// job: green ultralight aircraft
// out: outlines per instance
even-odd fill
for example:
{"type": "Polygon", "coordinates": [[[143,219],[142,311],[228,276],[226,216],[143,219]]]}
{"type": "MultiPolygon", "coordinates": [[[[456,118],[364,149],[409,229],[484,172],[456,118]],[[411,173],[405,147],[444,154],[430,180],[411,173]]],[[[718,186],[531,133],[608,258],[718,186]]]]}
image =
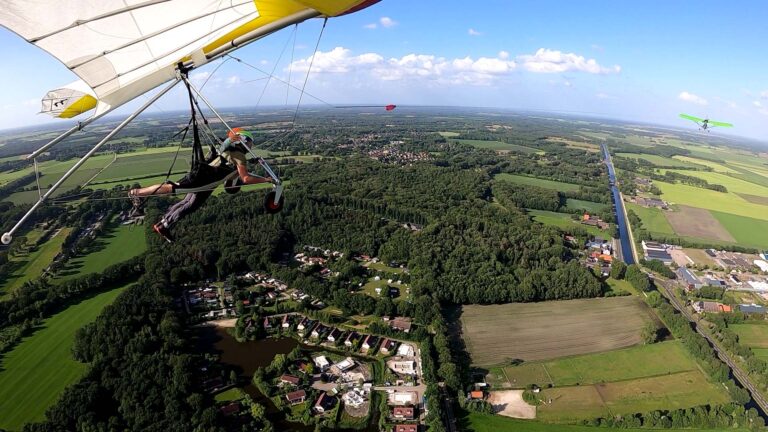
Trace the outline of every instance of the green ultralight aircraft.
{"type": "Polygon", "coordinates": [[[702,119],[697,117],[685,114],[680,114],[680,117],[689,120],[693,121],[703,130],[708,130],[713,127],[733,127],[733,124],[706,119],[702,119]]]}

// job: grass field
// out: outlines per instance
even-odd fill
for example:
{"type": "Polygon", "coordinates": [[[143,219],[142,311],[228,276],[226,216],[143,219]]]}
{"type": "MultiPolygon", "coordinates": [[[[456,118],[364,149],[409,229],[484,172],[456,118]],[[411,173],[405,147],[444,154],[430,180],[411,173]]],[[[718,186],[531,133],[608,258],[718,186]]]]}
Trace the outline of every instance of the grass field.
{"type": "Polygon", "coordinates": [[[579,185],[554,181],[545,179],[505,173],[501,173],[493,177],[498,180],[540,187],[547,189],[551,189],[559,191],[575,191],[579,190],[579,185]]]}
{"type": "Polygon", "coordinates": [[[443,131],[437,133],[443,137],[450,138],[456,137],[461,135],[459,132],[443,131]]]}
{"type": "Polygon", "coordinates": [[[680,161],[694,165],[700,165],[712,168],[715,172],[732,173],[737,173],[739,172],[722,164],[702,159],[689,157],[685,156],[675,156],[672,158],[680,161]]]}
{"type": "Polygon", "coordinates": [[[518,366],[506,366],[502,372],[509,379],[508,388],[524,388],[530,384],[536,384],[543,388],[551,384],[557,387],[602,383],[659,376],[688,371],[697,369],[696,363],[678,341],[669,341],[649,345],[645,345],[600,353],[563,358],[550,361],[526,363],[518,366]]]}
{"type": "Polygon", "coordinates": [[[66,280],[92,273],[98,273],[110,266],[127,260],[143,253],[146,249],[146,238],[143,226],[125,225],[121,225],[112,227],[97,239],[92,252],[84,256],[74,258],[69,260],[64,268],[54,280],[66,280]]]}
{"type": "Polygon", "coordinates": [[[729,326],[739,337],[740,344],[753,348],[757,348],[768,349],[768,325],[762,324],[734,324],[729,326]]]}
{"type": "MultiPolygon", "coordinates": [[[[735,215],[716,211],[709,211],[712,215],[731,235],[739,244],[763,249],[768,247],[768,220],[764,220],[735,215]]],[[[768,206],[765,211],[768,212],[768,206]]]]}
{"type": "MultiPolygon", "coordinates": [[[[520,420],[496,415],[471,413],[461,420],[462,430],[470,432],[598,432],[612,429],[599,428],[595,427],[575,425],[551,424],[528,420],[520,420]]],[[[738,429],[734,428],[729,428],[725,429],[662,429],[665,431],[685,431],[708,432],[746,432],[749,430],[745,428],[738,429]]],[[[624,432],[643,432],[654,431],[654,429],[644,428],[624,428],[616,430],[624,432]]]]}
{"type": "Polygon", "coordinates": [[[474,365],[492,366],[518,359],[528,361],[550,359],[567,356],[607,351],[634,345],[640,342],[640,330],[645,323],[651,320],[649,309],[638,297],[621,297],[530,303],[516,303],[483,306],[479,305],[464,306],[461,319],[464,339],[474,365]]]}
{"type": "Polygon", "coordinates": [[[62,244],[71,231],[71,228],[63,228],[49,239],[35,251],[25,256],[11,257],[11,261],[16,262],[16,267],[0,286],[0,294],[8,294],[22,286],[25,282],[33,279],[41,275],[43,271],[52,263],[53,259],[61,250],[62,244]]]}
{"type": "Polygon", "coordinates": [[[20,430],[25,423],[42,420],[46,409],[54,403],[66,386],[74,383],[84,372],[87,366],[72,359],[71,348],[76,331],[85,324],[94,320],[106,305],[111,304],[124,288],[118,288],[98,295],[74,305],[44,321],[42,327],[4,356],[0,365],[0,428],[11,430],[20,430]]]}
{"type": "Polygon", "coordinates": [[[768,213],[765,206],[749,202],[741,197],[732,192],[724,193],[695,187],[682,184],[672,184],[660,181],[656,181],[653,183],[663,191],[662,198],[667,201],[678,204],[718,211],[726,211],[731,214],[765,220],[768,220],[768,213]]]}
{"type": "Polygon", "coordinates": [[[498,151],[514,151],[524,153],[533,153],[542,152],[539,150],[534,148],[498,141],[475,140],[461,139],[454,139],[453,141],[478,148],[487,149],[498,151]]]}
{"type": "Polygon", "coordinates": [[[568,198],[566,201],[566,207],[569,209],[579,209],[594,213],[604,210],[605,208],[610,206],[607,204],[599,203],[595,202],[568,198]]]}
{"type": "Polygon", "coordinates": [[[671,170],[679,173],[700,178],[705,180],[711,184],[720,184],[727,188],[729,193],[737,193],[749,194],[759,196],[768,197],[768,187],[758,185],[752,182],[748,181],[726,174],[717,172],[691,171],[671,170]]]}
{"type": "Polygon", "coordinates": [[[377,281],[370,277],[368,281],[363,287],[361,292],[365,293],[374,298],[379,298],[387,295],[390,286],[398,289],[399,295],[390,298],[395,301],[405,299],[407,296],[406,290],[407,288],[407,284],[388,284],[386,279],[377,281]],[[382,289],[381,295],[377,294],[375,290],[378,287],[382,289]]]}
{"type": "Polygon", "coordinates": [[[571,219],[571,215],[569,214],[553,212],[527,209],[527,213],[532,217],[534,221],[547,225],[554,225],[567,231],[575,227],[579,227],[590,233],[591,235],[605,238],[610,236],[610,232],[601,230],[597,227],[584,225],[571,219]]]}
{"type": "Polygon", "coordinates": [[[632,203],[624,203],[627,210],[631,210],[636,213],[641,220],[643,224],[644,229],[651,232],[674,235],[674,231],[664,214],[663,210],[656,208],[648,208],[632,203]]]}
{"type": "Polygon", "coordinates": [[[537,409],[537,419],[549,422],[570,422],[607,415],[628,414],[638,412],[647,412],[659,409],[676,409],[708,404],[717,405],[730,401],[727,390],[720,385],[708,382],[702,371],[696,370],[655,377],[643,378],[631,380],[592,385],[545,389],[540,394],[540,399],[553,402],[540,405],[537,409]]]}
{"type": "Polygon", "coordinates": [[[626,280],[617,280],[609,277],[606,281],[612,291],[621,291],[628,292],[634,295],[640,295],[638,291],[626,280]]]}
{"type": "Polygon", "coordinates": [[[624,153],[617,153],[616,156],[621,157],[635,159],[642,159],[652,163],[657,166],[672,167],[677,167],[694,168],[698,165],[692,163],[674,158],[648,154],[624,153]]]}

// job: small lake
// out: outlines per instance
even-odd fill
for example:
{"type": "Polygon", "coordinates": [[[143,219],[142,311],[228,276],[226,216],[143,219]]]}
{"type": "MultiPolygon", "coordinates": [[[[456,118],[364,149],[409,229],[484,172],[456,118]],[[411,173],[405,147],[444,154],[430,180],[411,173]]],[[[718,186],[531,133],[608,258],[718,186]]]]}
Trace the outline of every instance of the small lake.
{"type": "MultiPolygon", "coordinates": [[[[268,366],[277,354],[288,354],[296,347],[300,345],[295,339],[286,337],[280,338],[270,338],[254,341],[239,342],[223,328],[205,326],[197,329],[199,338],[200,348],[205,351],[218,353],[221,362],[234,367],[241,377],[241,381],[248,384],[242,388],[253,400],[260,403],[266,407],[267,417],[274,425],[277,431],[294,432],[314,432],[315,427],[287,421],[284,415],[273,403],[271,399],[264,397],[251,382],[254,372],[259,368],[268,366]]],[[[334,429],[342,432],[374,432],[378,430],[376,416],[370,425],[364,430],[334,429]]],[[[301,345],[303,349],[310,351],[317,351],[318,347],[301,345]]]]}

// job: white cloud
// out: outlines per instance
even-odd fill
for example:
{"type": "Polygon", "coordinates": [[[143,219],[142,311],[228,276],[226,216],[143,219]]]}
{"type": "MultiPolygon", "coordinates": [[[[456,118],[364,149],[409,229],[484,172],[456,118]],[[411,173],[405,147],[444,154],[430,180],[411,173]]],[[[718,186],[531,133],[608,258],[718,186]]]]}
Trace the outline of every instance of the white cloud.
{"type": "Polygon", "coordinates": [[[761,98],[766,99],[768,99],[768,90],[764,91],[760,93],[761,98]]]}
{"type": "Polygon", "coordinates": [[[206,71],[202,71],[204,72],[199,72],[193,73],[189,78],[193,81],[204,81],[210,77],[211,73],[206,71]]]}
{"type": "Polygon", "coordinates": [[[560,73],[570,71],[579,71],[596,74],[620,73],[621,67],[617,65],[610,67],[604,67],[598,64],[596,60],[587,58],[573,53],[564,53],[560,51],[541,48],[532,55],[521,55],[517,57],[523,68],[531,72],[542,73],[560,73]]]}
{"type": "Polygon", "coordinates": [[[240,77],[236,75],[235,75],[228,77],[226,80],[227,85],[232,86],[234,86],[240,84],[242,81],[240,77]]]}
{"type": "Polygon", "coordinates": [[[398,23],[390,18],[385,16],[385,17],[380,18],[379,22],[383,28],[390,28],[396,26],[398,23]]]}
{"type": "MultiPolygon", "coordinates": [[[[355,74],[368,73],[371,78],[386,81],[406,79],[420,79],[435,80],[442,83],[454,84],[489,85],[497,78],[509,74],[517,68],[515,61],[507,60],[508,54],[495,57],[482,57],[475,59],[471,57],[448,59],[432,55],[410,54],[397,58],[386,59],[377,53],[366,53],[354,56],[349,49],[337,47],[328,52],[318,51],[312,66],[312,73],[325,74],[354,72],[355,74]]],[[[292,70],[306,72],[313,57],[309,57],[293,62],[292,70]]]]}
{"type": "Polygon", "coordinates": [[[759,101],[755,101],[754,100],[753,105],[758,108],[762,108],[763,106],[763,104],[759,101]]]}
{"type": "MultiPolygon", "coordinates": [[[[312,62],[312,74],[354,74],[362,79],[383,81],[406,80],[429,80],[439,84],[487,86],[520,70],[536,73],[551,73],[571,71],[580,71],[596,74],[618,73],[621,67],[606,68],[600,65],[594,60],[570,53],[544,49],[539,50],[535,55],[521,55],[514,60],[508,51],[500,51],[496,56],[486,57],[478,57],[448,58],[427,54],[412,53],[399,57],[388,58],[376,53],[353,54],[351,50],[343,47],[337,47],[329,51],[318,51],[314,56],[314,62],[312,56],[295,61],[290,67],[294,72],[305,73],[312,62]]],[[[566,87],[572,87],[572,79],[567,76],[557,83],[566,87]]]]}
{"type": "Polygon", "coordinates": [[[708,105],[708,101],[702,97],[696,95],[688,92],[684,91],[678,95],[678,99],[700,105],[705,106],[703,105],[708,105]]]}
{"type": "Polygon", "coordinates": [[[363,26],[364,28],[369,29],[376,29],[378,27],[377,23],[371,23],[363,26]]]}
{"type": "Polygon", "coordinates": [[[468,34],[471,36],[481,36],[482,34],[482,33],[472,28],[469,28],[468,30],[468,34]]]}

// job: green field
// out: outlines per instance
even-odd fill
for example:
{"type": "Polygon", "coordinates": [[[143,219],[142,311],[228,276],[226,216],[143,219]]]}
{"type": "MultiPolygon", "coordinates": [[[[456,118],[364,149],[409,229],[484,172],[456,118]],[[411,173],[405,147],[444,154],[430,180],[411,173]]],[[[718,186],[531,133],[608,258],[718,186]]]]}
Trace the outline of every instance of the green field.
{"type": "MultiPolygon", "coordinates": [[[[733,237],[739,244],[746,246],[751,246],[762,249],[768,249],[768,220],[764,220],[735,215],[716,211],[709,211],[733,237]]],[[[768,206],[765,211],[768,212],[768,206]]]]}
{"type": "Polygon", "coordinates": [[[609,231],[603,231],[596,227],[584,225],[572,219],[570,214],[528,209],[527,212],[532,217],[534,221],[547,225],[557,226],[567,231],[577,227],[585,230],[593,236],[606,238],[611,236],[610,235],[609,231]]]}
{"type": "Polygon", "coordinates": [[[692,163],[674,158],[648,154],[624,153],[617,153],[616,156],[633,159],[642,159],[652,163],[657,166],[689,168],[695,168],[698,166],[692,163]]]}
{"type": "Polygon", "coordinates": [[[565,183],[544,179],[526,176],[504,173],[496,175],[494,178],[498,180],[540,187],[547,189],[551,189],[559,191],[575,191],[579,190],[580,186],[575,184],[565,183]]]}
{"type": "Polygon", "coordinates": [[[690,171],[672,170],[672,171],[691,176],[697,177],[705,180],[711,184],[719,184],[725,186],[730,194],[735,193],[740,193],[768,197],[768,187],[755,184],[755,183],[740,179],[727,174],[716,172],[690,171]]]}
{"type": "MultiPolygon", "coordinates": [[[[549,424],[528,420],[521,420],[495,415],[471,413],[461,420],[462,430],[470,432],[599,432],[613,429],[574,425],[549,424]]],[[[665,431],[685,431],[708,432],[747,432],[748,429],[726,428],[728,429],[662,429],[665,431]]],[[[639,428],[623,428],[614,430],[626,432],[645,432],[657,430],[659,429],[639,428]]]]}
{"type": "Polygon", "coordinates": [[[606,281],[612,291],[621,291],[628,292],[634,295],[640,295],[638,291],[626,280],[617,280],[610,277],[606,281]]]}
{"type": "Polygon", "coordinates": [[[44,321],[42,327],[5,355],[0,364],[0,428],[19,431],[25,423],[43,420],[45,410],[55,402],[65,387],[76,382],[85,371],[87,366],[72,359],[71,349],[75,334],[79,328],[95,319],[106,305],[111,304],[125,287],[102,293],[74,305],[44,321]]]}
{"type": "Polygon", "coordinates": [[[566,201],[566,207],[569,209],[578,209],[585,210],[589,212],[596,213],[603,210],[610,205],[606,204],[600,203],[595,202],[568,198],[566,201]]]}
{"type": "Polygon", "coordinates": [[[669,202],[707,209],[707,210],[726,211],[732,214],[759,219],[768,220],[768,212],[766,206],[761,205],[749,202],[732,192],[724,193],[682,184],[672,184],[660,181],[656,181],[653,183],[663,191],[662,199],[669,202]]]}
{"type": "Polygon", "coordinates": [[[53,259],[61,250],[62,244],[71,231],[71,228],[63,228],[35,251],[23,256],[15,256],[10,260],[16,263],[16,267],[0,286],[0,294],[7,294],[12,292],[20,287],[26,282],[40,276],[45,269],[52,263],[53,259]]]}
{"type": "Polygon", "coordinates": [[[478,148],[500,151],[514,151],[524,153],[544,153],[539,150],[534,148],[498,141],[475,140],[461,139],[454,139],[453,141],[478,148]]]}
{"type": "Polygon", "coordinates": [[[656,208],[648,208],[632,203],[624,203],[627,210],[631,210],[636,213],[643,223],[643,228],[649,232],[673,235],[675,234],[673,229],[664,215],[663,210],[656,208]]]}
{"type": "Polygon", "coordinates": [[[525,363],[519,366],[506,366],[503,371],[512,388],[524,388],[530,384],[536,384],[543,388],[551,384],[557,387],[602,383],[666,375],[680,372],[696,370],[696,363],[678,341],[668,341],[650,345],[645,345],[605,352],[558,359],[550,361],[525,363]]]}
{"type": "Polygon", "coordinates": [[[388,287],[391,286],[399,289],[399,295],[391,299],[395,301],[401,300],[406,298],[407,296],[406,290],[408,286],[407,284],[403,284],[399,285],[395,283],[391,284],[388,284],[386,278],[379,281],[375,281],[374,278],[369,278],[368,282],[363,286],[361,292],[365,293],[374,298],[379,298],[386,295],[388,291],[388,287]],[[382,288],[382,295],[377,294],[375,290],[378,287],[382,288]]]}
{"type": "Polygon", "coordinates": [[[111,227],[96,240],[93,251],[84,256],[70,259],[63,270],[58,273],[55,280],[66,280],[92,273],[98,273],[110,266],[127,260],[143,253],[146,249],[146,238],[144,226],[120,225],[111,227]]]}
{"type": "Polygon", "coordinates": [[[768,325],[762,324],[733,324],[729,326],[738,336],[740,344],[752,348],[757,348],[768,349],[768,325]]]}
{"type": "Polygon", "coordinates": [[[668,375],[601,384],[545,389],[540,394],[540,399],[553,402],[545,403],[537,407],[537,419],[549,422],[571,422],[601,416],[642,412],[648,412],[659,409],[679,409],[708,404],[715,405],[726,403],[730,400],[727,391],[723,386],[709,382],[699,369],[693,371],[676,373],[668,375]]]}
{"type": "Polygon", "coordinates": [[[701,165],[712,168],[715,172],[733,173],[737,173],[739,172],[722,164],[702,159],[695,158],[684,156],[674,156],[673,158],[682,162],[691,164],[696,165],[701,165]]]}

